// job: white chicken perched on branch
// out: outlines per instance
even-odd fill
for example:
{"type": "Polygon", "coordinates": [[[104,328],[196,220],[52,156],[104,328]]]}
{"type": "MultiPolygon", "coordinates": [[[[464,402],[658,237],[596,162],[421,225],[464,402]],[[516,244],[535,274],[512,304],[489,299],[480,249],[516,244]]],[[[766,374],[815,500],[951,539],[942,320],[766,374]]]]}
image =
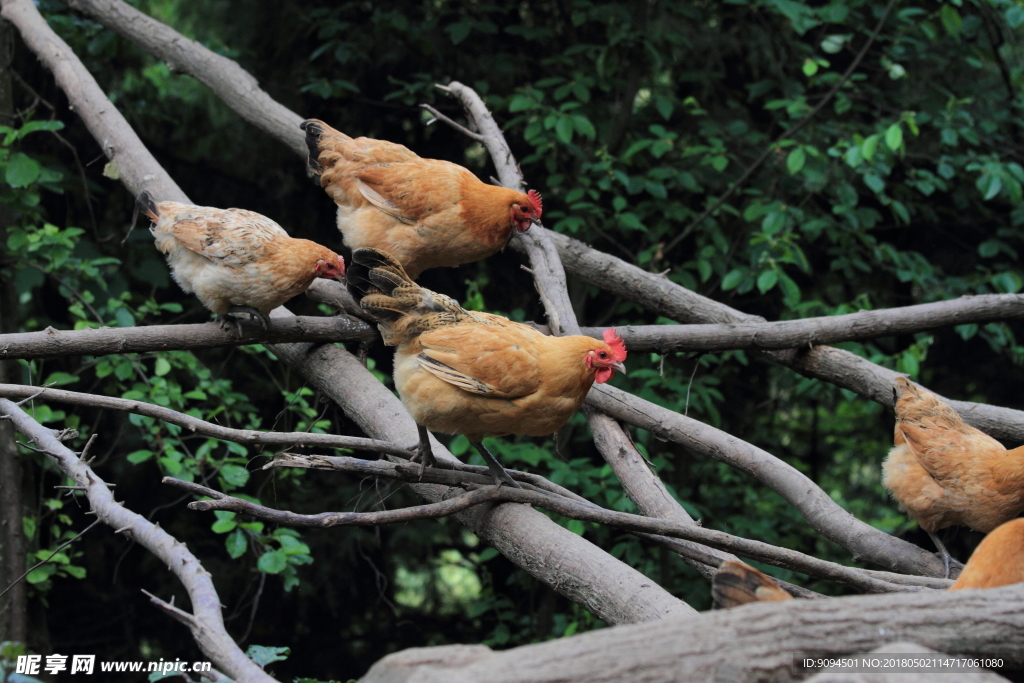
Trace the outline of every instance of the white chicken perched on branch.
{"type": "Polygon", "coordinates": [[[150,229],[155,238],[157,248],[166,255],[173,277],[186,293],[194,293],[207,309],[218,315],[223,324],[229,319],[228,313],[247,313],[267,327],[269,312],[307,289],[316,277],[343,280],[345,269],[344,259],[331,250],[310,240],[293,238],[276,222],[258,213],[236,208],[223,209],[170,202],[155,203],[147,192],[142,192],[137,203],[154,223],[150,229]]]}

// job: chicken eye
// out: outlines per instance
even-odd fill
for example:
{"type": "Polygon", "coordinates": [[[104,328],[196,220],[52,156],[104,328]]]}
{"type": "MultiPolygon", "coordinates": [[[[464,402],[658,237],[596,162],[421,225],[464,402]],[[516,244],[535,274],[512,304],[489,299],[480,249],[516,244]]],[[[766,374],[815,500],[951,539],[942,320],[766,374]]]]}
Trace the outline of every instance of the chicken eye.
{"type": "Polygon", "coordinates": [[[599,354],[601,358],[607,358],[607,353],[603,351],[600,351],[599,354]]]}

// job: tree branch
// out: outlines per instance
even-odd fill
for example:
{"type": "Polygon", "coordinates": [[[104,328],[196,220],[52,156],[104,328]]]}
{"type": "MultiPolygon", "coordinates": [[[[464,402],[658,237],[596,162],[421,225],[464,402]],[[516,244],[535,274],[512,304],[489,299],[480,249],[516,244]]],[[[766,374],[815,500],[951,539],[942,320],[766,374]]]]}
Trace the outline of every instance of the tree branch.
{"type": "Polygon", "coordinates": [[[173,70],[190,74],[213,90],[245,120],[278,139],[304,157],[307,153],[304,136],[299,126],[303,119],[276,101],[260,88],[257,80],[234,61],[218,54],[119,0],[66,0],[70,7],[81,12],[165,62],[173,70]]]}
{"type": "MultiPolygon", "coordinates": [[[[957,299],[890,309],[863,311],[851,314],[772,322],[670,325],[641,325],[616,327],[630,351],[650,351],[662,353],[677,351],[703,351],[710,352],[737,349],[780,350],[914,333],[958,325],[1024,319],[1024,294],[994,294],[962,297],[957,299]]],[[[581,333],[600,339],[604,328],[584,327],[581,333]]]]}
{"type": "MultiPolygon", "coordinates": [[[[595,444],[622,484],[627,495],[645,515],[694,524],[693,519],[669,493],[661,480],[647,465],[621,427],[610,418],[595,411],[584,411],[595,440],[595,444]]],[[[545,309],[551,331],[556,335],[582,334],[568,294],[565,272],[560,258],[547,230],[535,229],[517,235],[512,241],[517,242],[528,255],[535,284],[545,309]]],[[[473,89],[458,82],[453,82],[445,86],[437,86],[458,98],[481,134],[503,185],[521,190],[525,185],[517,163],[501,131],[483,101],[473,89]]],[[[683,559],[710,580],[714,572],[707,564],[693,561],[690,554],[680,554],[683,559]]],[[[736,558],[704,549],[694,548],[702,552],[710,552],[720,560],[736,558]]]]}
{"type": "Polygon", "coordinates": [[[61,470],[79,486],[83,487],[91,509],[103,523],[115,529],[130,532],[132,538],[167,565],[185,587],[192,605],[190,629],[193,637],[205,655],[232,678],[240,683],[267,683],[275,680],[244,655],[225,630],[219,598],[210,575],[186,546],[159,527],[116,501],[107,485],[80,459],[54,437],[51,431],[39,424],[8,399],[0,399],[0,414],[8,415],[16,430],[22,433],[42,452],[51,457],[61,470]]]}
{"type": "Polygon", "coordinates": [[[2,7],[1,15],[17,27],[24,41],[54,76],[58,84],[67,96],[72,109],[79,113],[88,129],[117,170],[121,179],[135,196],[147,189],[158,200],[188,201],[183,192],[158,163],[71,49],[48,25],[31,0],[0,0],[2,7]]]}
{"type": "MultiPolygon", "coordinates": [[[[860,570],[829,562],[795,551],[701,527],[688,522],[672,521],[607,510],[586,501],[581,502],[536,489],[516,489],[479,483],[487,480],[486,475],[471,475],[475,482],[461,481],[469,478],[466,473],[438,471],[427,469],[422,480],[475,489],[467,494],[450,494],[439,503],[381,512],[326,512],[307,515],[269,508],[190,482],[164,477],[163,483],[214,499],[193,502],[188,505],[189,509],[200,511],[227,510],[250,515],[264,521],[302,527],[361,526],[398,523],[416,519],[445,517],[482,503],[501,501],[523,503],[552,511],[572,519],[602,524],[644,535],[687,540],[795,571],[840,582],[868,592],[911,592],[926,589],[919,584],[896,583],[870,576],[860,570]]],[[[375,463],[373,476],[414,482],[419,479],[419,466],[407,465],[395,467],[389,471],[384,463],[375,463]]],[[[353,462],[355,472],[368,473],[365,465],[353,462]]]]}
{"type": "Polygon", "coordinates": [[[612,387],[603,385],[592,388],[587,400],[589,404],[623,421],[649,431],[659,438],[681,443],[690,450],[728,464],[750,475],[778,493],[799,511],[818,532],[850,551],[855,561],[869,561],[884,567],[906,573],[940,577],[943,571],[942,562],[935,556],[914,545],[883,532],[857,519],[834,502],[824,491],[796,469],[765,451],[715,428],[612,387]]]}
{"type": "Polygon", "coordinates": [[[101,355],[121,353],[212,348],[260,344],[300,342],[328,343],[350,341],[368,342],[378,337],[376,330],[363,321],[347,316],[322,317],[316,316],[303,316],[272,322],[266,330],[257,322],[241,321],[241,337],[234,325],[222,329],[219,323],[144,326],[123,328],[108,328],[73,330],[57,330],[51,327],[43,331],[0,335],[0,359],[22,358],[26,359],[74,355],[101,355]]]}
{"type": "Polygon", "coordinates": [[[590,683],[702,681],[727,681],[731,683],[786,682],[802,679],[806,674],[793,661],[798,652],[824,656],[863,653],[900,640],[912,641],[940,652],[1004,657],[1007,666],[1019,665],[1024,659],[1024,583],[999,589],[848,597],[825,600],[799,600],[748,605],[741,608],[704,613],[697,619],[669,619],[652,623],[630,625],[494,652],[476,646],[470,656],[457,656],[456,646],[410,649],[384,657],[361,679],[362,683],[408,680],[454,683],[550,683],[582,680],[590,683]]]}
{"type": "Polygon", "coordinates": [[[37,397],[43,400],[139,414],[179,426],[193,433],[248,445],[293,446],[318,446],[368,451],[408,458],[411,451],[391,442],[357,437],[305,432],[266,432],[231,428],[205,421],[171,409],[139,401],[118,398],[29,385],[0,385],[0,397],[11,398],[37,397]]]}

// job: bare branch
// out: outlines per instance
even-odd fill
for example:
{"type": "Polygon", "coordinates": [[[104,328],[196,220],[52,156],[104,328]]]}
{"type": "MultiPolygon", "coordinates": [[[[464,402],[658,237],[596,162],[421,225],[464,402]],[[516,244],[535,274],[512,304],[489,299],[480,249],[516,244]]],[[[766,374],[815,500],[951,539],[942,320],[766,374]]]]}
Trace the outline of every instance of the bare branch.
{"type": "Polygon", "coordinates": [[[392,510],[368,512],[330,512],[308,515],[268,508],[242,499],[229,496],[203,486],[170,477],[164,477],[163,483],[200,495],[211,496],[213,500],[194,501],[188,505],[189,509],[202,512],[216,510],[226,510],[250,515],[262,520],[290,526],[327,528],[337,526],[367,526],[400,523],[421,519],[434,519],[449,516],[481,503],[501,500],[501,496],[497,494],[499,487],[492,485],[456,495],[436,503],[392,510]]]}
{"type": "MultiPolygon", "coordinates": [[[[420,107],[430,113],[437,119],[445,123],[454,129],[460,132],[464,135],[479,142],[483,142],[486,140],[485,136],[470,130],[450,118],[442,113],[434,107],[428,104],[421,104],[420,107]]],[[[426,125],[430,125],[433,121],[428,121],[426,125]]]]}
{"type": "Polygon", "coordinates": [[[45,400],[139,414],[182,427],[193,433],[249,445],[296,446],[318,446],[362,450],[406,457],[410,457],[410,451],[390,442],[364,438],[305,432],[262,432],[253,430],[235,429],[204,421],[168,408],[138,401],[50,388],[44,388],[25,385],[0,384],[0,397],[15,398],[33,394],[45,400]]]}
{"type": "Polygon", "coordinates": [[[66,43],[50,28],[31,0],[0,0],[2,16],[17,27],[24,41],[46,66],[67,96],[72,108],[80,115],[89,130],[132,193],[137,195],[145,189],[161,200],[188,201],[183,192],[158,163],[114,105],[108,99],[92,76],[66,43]]]}
{"type": "Polygon", "coordinates": [[[918,547],[883,532],[857,519],[834,502],[827,494],[804,475],[783,461],[756,447],[715,428],[612,387],[603,385],[593,387],[586,402],[610,415],[646,430],[660,438],[680,443],[693,451],[726,463],[750,475],[778,493],[799,511],[817,531],[850,551],[856,561],[869,561],[884,567],[906,573],[940,577],[943,571],[942,562],[935,556],[918,547]]]}
{"type": "Polygon", "coordinates": [[[26,359],[74,355],[101,355],[121,353],[211,348],[274,343],[304,342],[327,343],[350,341],[368,342],[378,336],[376,330],[363,321],[347,316],[322,317],[302,316],[272,322],[266,331],[257,322],[241,321],[242,334],[239,336],[234,325],[224,329],[217,323],[142,326],[138,327],[71,330],[57,330],[51,327],[43,331],[0,335],[0,359],[22,358],[26,359]]]}
{"type": "MultiPolygon", "coordinates": [[[[662,353],[676,351],[719,351],[733,349],[789,349],[919,332],[957,325],[1024,319],[1024,294],[995,294],[962,297],[958,299],[891,309],[864,311],[846,315],[828,316],[776,322],[669,325],[644,325],[616,327],[630,351],[650,351],[662,353]]],[[[600,339],[604,328],[584,327],[581,333],[600,339]]]]}
{"type": "MultiPolygon", "coordinates": [[[[264,521],[302,527],[367,526],[405,522],[410,520],[448,516],[484,502],[507,501],[541,507],[573,519],[603,524],[648,536],[653,535],[674,539],[682,539],[736,553],[745,557],[814,576],[834,580],[868,592],[911,592],[926,589],[920,585],[890,582],[870,576],[860,570],[829,562],[795,551],[701,527],[686,521],[672,521],[606,510],[586,501],[581,502],[536,489],[517,489],[479,484],[480,480],[487,481],[487,476],[445,471],[433,471],[428,468],[423,475],[424,481],[443,482],[476,490],[466,494],[449,493],[440,503],[380,512],[329,512],[307,515],[269,508],[218,492],[205,486],[168,477],[162,482],[198,495],[208,496],[214,499],[192,502],[187,507],[199,511],[226,510],[247,514],[264,521]],[[476,482],[458,481],[472,476],[476,482]]],[[[386,463],[373,463],[372,472],[366,465],[353,462],[352,470],[377,476],[416,481],[419,469],[416,465],[401,465],[389,471],[386,463]]],[[[719,564],[713,556],[706,556],[705,562],[719,564]]]]}
{"type": "MultiPolygon", "coordinates": [[[[261,469],[280,467],[294,467],[306,469],[321,469],[386,478],[398,479],[410,482],[442,484],[448,486],[461,486],[465,483],[490,486],[494,481],[487,467],[470,465],[455,461],[439,461],[437,466],[423,470],[417,465],[381,460],[373,461],[343,456],[304,455],[291,453],[280,453],[261,469]]],[[[565,497],[584,505],[595,505],[584,498],[536,474],[507,469],[507,473],[514,479],[529,488],[541,490],[565,497]]]]}
{"type": "Polygon", "coordinates": [[[222,98],[245,120],[279,140],[304,157],[307,152],[303,134],[299,128],[302,118],[277,102],[261,89],[256,79],[233,60],[217,54],[119,0],[66,0],[69,6],[83,13],[167,63],[172,70],[190,74],[213,90],[222,98]]]}
{"type": "Polygon", "coordinates": [[[240,683],[268,683],[274,680],[247,657],[230,637],[224,627],[219,598],[210,575],[186,546],[159,527],[115,501],[109,488],[80,458],[53,437],[52,432],[39,424],[9,400],[0,398],[0,413],[10,416],[16,430],[28,437],[40,450],[50,456],[63,472],[79,486],[85,487],[87,499],[98,520],[115,529],[129,529],[133,539],[165,563],[185,587],[192,605],[190,628],[194,639],[204,653],[232,678],[240,683]]]}
{"type": "MultiPolygon", "coordinates": [[[[693,523],[692,518],[670,494],[657,476],[642,460],[628,436],[613,420],[594,411],[586,411],[586,415],[598,448],[619,479],[629,497],[645,515],[693,523]]],[[[572,307],[567,288],[565,271],[558,253],[547,231],[539,228],[519,234],[513,241],[519,243],[530,259],[530,269],[546,312],[550,328],[555,335],[582,334],[572,307]]],[[[502,133],[483,101],[473,89],[457,82],[453,82],[442,89],[458,98],[472,121],[484,137],[483,143],[488,149],[503,185],[517,189],[525,187],[522,175],[502,133]]],[[[693,561],[689,554],[682,554],[683,559],[709,579],[714,572],[706,564],[693,561]]],[[[711,551],[718,559],[736,559],[711,551]]]]}

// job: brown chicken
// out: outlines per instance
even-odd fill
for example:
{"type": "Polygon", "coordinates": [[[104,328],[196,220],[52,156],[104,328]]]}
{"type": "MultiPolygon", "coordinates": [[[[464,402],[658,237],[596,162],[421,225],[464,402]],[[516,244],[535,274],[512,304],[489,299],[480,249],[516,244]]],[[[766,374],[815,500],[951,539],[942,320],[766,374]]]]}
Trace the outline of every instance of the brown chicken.
{"type": "Polygon", "coordinates": [[[948,577],[950,557],[935,531],[955,525],[965,525],[976,531],[988,532],[1024,511],[1024,447],[1008,450],[996,440],[964,422],[956,412],[933,393],[914,385],[904,377],[897,377],[894,391],[896,420],[894,446],[883,465],[883,483],[899,504],[932,538],[942,553],[948,577]]]}
{"type": "Polygon", "coordinates": [[[719,608],[730,608],[753,602],[793,600],[793,596],[782,588],[773,578],[749,565],[735,561],[724,561],[712,579],[712,592],[715,606],[719,608]]]}
{"type": "Polygon", "coordinates": [[[267,326],[267,313],[306,290],[316,277],[343,279],[345,268],[343,259],[331,250],[309,240],[292,238],[277,223],[258,213],[240,209],[222,209],[169,202],[156,203],[143,191],[137,202],[154,223],[150,229],[155,238],[157,248],[166,255],[173,277],[186,293],[194,293],[204,306],[219,316],[223,325],[229,313],[247,313],[267,326]]]}
{"type": "Polygon", "coordinates": [[[584,336],[550,337],[531,327],[497,315],[464,310],[454,300],[416,285],[392,256],[371,248],[354,251],[347,281],[365,312],[377,322],[386,345],[397,346],[393,373],[398,392],[420,429],[420,443],[416,458],[423,466],[435,464],[426,429],[452,434],[464,434],[484,458],[497,481],[517,486],[481,443],[483,438],[512,434],[546,436],[561,428],[581,405],[593,382],[606,383],[616,371],[625,372],[626,347],[613,329],[604,330],[604,341],[584,336]]]}
{"type": "Polygon", "coordinates": [[[363,137],[354,139],[312,118],[302,123],[309,149],[309,167],[338,206],[337,224],[349,249],[374,248],[389,253],[398,260],[413,280],[429,268],[458,265],[483,259],[503,249],[516,231],[523,232],[539,222],[542,212],[541,195],[534,190],[524,193],[484,183],[468,170],[451,162],[421,158],[402,145],[363,137]]]}
{"type": "Polygon", "coordinates": [[[986,536],[977,547],[956,581],[948,590],[975,589],[991,588],[1024,582],[1024,519],[1018,518],[1002,524],[986,536]]]}

